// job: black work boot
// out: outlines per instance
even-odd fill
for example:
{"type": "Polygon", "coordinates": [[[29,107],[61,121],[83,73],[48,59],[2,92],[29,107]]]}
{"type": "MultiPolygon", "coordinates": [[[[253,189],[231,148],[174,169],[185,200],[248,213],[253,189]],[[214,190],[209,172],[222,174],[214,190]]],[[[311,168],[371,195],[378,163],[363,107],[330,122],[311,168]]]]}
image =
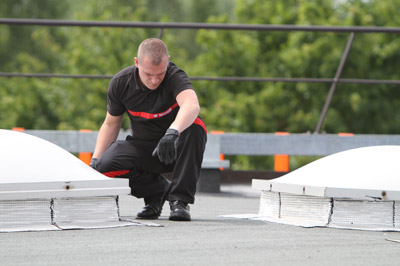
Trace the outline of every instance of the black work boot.
{"type": "Polygon", "coordinates": [[[169,181],[167,180],[166,179],[166,184],[164,190],[164,192],[160,195],[153,196],[149,198],[145,198],[145,205],[142,210],[138,213],[136,219],[147,219],[149,220],[158,219],[162,212],[162,208],[168,196],[170,189],[171,185],[169,181]]]}
{"type": "Polygon", "coordinates": [[[190,210],[189,206],[187,203],[180,201],[174,201],[170,202],[170,207],[171,211],[170,215],[169,220],[180,221],[191,221],[190,210]]]}

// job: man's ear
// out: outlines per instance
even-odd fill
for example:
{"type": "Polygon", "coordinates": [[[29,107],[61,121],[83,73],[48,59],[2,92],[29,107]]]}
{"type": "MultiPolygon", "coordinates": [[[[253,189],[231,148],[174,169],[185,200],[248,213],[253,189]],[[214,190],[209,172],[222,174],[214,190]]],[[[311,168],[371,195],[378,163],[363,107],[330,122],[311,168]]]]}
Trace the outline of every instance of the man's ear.
{"type": "Polygon", "coordinates": [[[137,68],[138,66],[138,58],[136,57],[135,56],[134,61],[137,68]]]}

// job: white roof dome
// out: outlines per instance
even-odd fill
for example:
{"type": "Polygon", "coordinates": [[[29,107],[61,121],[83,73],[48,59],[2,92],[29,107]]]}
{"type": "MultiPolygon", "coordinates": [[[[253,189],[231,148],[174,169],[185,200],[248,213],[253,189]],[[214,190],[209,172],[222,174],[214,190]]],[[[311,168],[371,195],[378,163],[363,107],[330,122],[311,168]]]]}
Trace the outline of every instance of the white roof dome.
{"type": "Polygon", "coordinates": [[[322,158],[274,180],[253,180],[253,188],[261,190],[260,208],[257,219],[308,227],[321,226],[352,229],[400,231],[400,214],[395,210],[400,208],[400,146],[370,146],[341,152],[322,158]]]}
{"type": "Polygon", "coordinates": [[[37,137],[23,133],[9,130],[0,130],[0,199],[16,199],[39,198],[65,197],[82,196],[95,196],[129,194],[130,190],[127,179],[112,179],[105,176],[96,171],[87,165],[70,153],[54,144],[37,137]]]}

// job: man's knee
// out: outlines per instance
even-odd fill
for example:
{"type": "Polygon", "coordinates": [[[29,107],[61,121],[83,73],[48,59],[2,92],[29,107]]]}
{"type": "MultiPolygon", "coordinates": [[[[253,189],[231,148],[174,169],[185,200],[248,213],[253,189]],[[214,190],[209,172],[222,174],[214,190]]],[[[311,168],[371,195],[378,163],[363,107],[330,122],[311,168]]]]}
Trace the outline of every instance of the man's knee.
{"type": "Polygon", "coordinates": [[[194,124],[193,124],[184,131],[182,133],[180,138],[183,139],[185,139],[185,141],[192,142],[204,142],[204,144],[206,143],[207,139],[207,134],[201,126],[194,124]]]}

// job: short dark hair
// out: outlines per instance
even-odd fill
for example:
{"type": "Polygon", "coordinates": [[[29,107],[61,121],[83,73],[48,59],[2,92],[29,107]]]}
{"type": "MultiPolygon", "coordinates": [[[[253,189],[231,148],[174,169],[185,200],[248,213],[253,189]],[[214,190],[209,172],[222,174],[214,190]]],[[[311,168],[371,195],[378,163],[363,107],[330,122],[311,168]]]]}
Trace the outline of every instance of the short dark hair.
{"type": "Polygon", "coordinates": [[[140,62],[142,58],[146,57],[150,59],[151,64],[156,66],[160,64],[164,56],[168,56],[168,49],[165,43],[161,40],[157,38],[150,38],[145,40],[139,45],[138,52],[137,56],[139,61],[140,62]]]}

